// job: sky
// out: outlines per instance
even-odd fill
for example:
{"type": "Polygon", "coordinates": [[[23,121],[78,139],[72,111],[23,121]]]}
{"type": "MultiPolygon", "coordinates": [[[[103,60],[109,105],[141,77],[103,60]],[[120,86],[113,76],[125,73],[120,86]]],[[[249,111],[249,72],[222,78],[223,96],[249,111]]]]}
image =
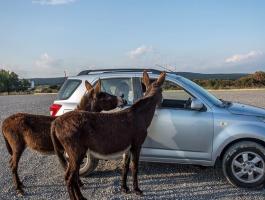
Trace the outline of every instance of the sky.
{"type": "Polygon", "coordinates": [[[205,73],[250,73],[260,70],[265,71],[265,0],[259,0],[179,0],[44,0],[0,0],[0,69],[2,68],[16,72],[22,78],[45,77],[53,77],[64,76],[64,70],[68,76],[75,75],[82,70],[87,69],[133,67],[158,68],[159,64],[172,70],[205,73]]]}

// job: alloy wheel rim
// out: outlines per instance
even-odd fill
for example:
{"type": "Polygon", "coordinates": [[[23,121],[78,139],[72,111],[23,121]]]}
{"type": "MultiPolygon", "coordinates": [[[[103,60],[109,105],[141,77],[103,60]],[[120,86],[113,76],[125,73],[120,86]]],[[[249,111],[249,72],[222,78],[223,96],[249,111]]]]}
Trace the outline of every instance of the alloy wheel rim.
{"type": "Polygon", "coordinates": [[[87,155],[85,155],[85,156],[81,163],[80,167],[80,171],[84,170],[84,169],[87,165],[89,163],[89,159],[87,155]]]}
{"type": "Polygon", "coordinates": [[[253,183],[258,181],[264,176],[265,168],[264,161],[261,156],[254,152],[247,151],[249,152],[242,152],[237,155],[232,161],[232,172],[236,179],[237,179],[241,182],[246,183],[253,183]]]}

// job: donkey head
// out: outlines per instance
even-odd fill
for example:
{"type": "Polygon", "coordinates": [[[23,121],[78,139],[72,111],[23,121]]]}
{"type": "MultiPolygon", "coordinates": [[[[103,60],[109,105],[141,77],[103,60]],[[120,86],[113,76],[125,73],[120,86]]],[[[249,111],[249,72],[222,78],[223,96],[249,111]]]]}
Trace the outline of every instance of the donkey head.
{"type": "Polygon", "coordinates": [[[157,80],[151,82],[148,74],[146,70],[144,70],[143,75],[143,84],[145,85],[146,89],[146,91],[144,95],[145,97],[150,95],[154,95],[156,98],[157,102],[161,103],[162,99],[162,90],[161,86],[162,86],[165,80],[166,74],[166,72],[161,72],[161,73],[157,80]]]}
{"type": "Polygon", "coordinates": [[[101,92],[101,82],[100,79],[94,87],[87,81],[85,81],[85,86],[87,90],[87,92],[82,98],[80,103],[77,108],[79,110],[83,110],[95,112],[99,112],[103,110],[107,110],[106,111],[114,109],[117,107],[126,105],[126,101],[120,97],[115,96],[107,93],[105,92],[101,92]]]}

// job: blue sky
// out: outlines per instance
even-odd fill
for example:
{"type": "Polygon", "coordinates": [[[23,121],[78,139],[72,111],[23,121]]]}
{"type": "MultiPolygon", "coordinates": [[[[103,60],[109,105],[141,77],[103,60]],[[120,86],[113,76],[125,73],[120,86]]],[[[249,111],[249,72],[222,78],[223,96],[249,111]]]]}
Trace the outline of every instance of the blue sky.
{"type": "Polygon", "coordinates": [[[70,75],[74,75],[83,69],[117,67],[153,67],[157,64],[166,66],[172,70],[210,73],[252,72],[265,69],[265,0],[224,0],[220,1],[214,0],[182,0],[104,0],[97,0],[93,1],[85,0],[2,0],[0,4],[0,67],[15,71],[22,77],[50,77],[63,76],[64,70],[70,75]]]}

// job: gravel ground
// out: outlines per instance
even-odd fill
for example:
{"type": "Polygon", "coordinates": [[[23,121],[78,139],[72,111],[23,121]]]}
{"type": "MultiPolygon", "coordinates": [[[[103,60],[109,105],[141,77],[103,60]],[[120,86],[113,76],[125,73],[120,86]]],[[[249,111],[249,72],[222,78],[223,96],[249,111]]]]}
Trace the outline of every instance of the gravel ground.
{"type": "MultiPolygon", "coordinates": [[[[202,169],[198,167],[189,165],[166,164],[156,163],[147,163],[141,162],[139,170],[139,183],[140,187],[144,192],[144,196],[139,199],[239,199],[265,199],[265,190],[249,190],[234,187],[227,183],[220,169],[216,169],[210,168],[202,169]]],[[[19,167],[19,174],[25,186],[26,195],[23,197],[17,197],[13,187],[11,173],[8,164],[9,155],[4,144],[3,138],[1,133],[0,140],[0,199],[6,200],[13,199],[44,199],[68,199],[67,191],[64,182],[64,175],[56,156],[52,156],[42,155],[27,149],[22,156],[19,167]]],[[[120,160],[116,161],[101,162],[95,172],[89,177],[83,179],[85,184],[82,189],[83,195],[89,199],[138,199],[134,194],[124,195],[119,192],[120,184],[120,160]]],[[[55,95],[32,95],[28,96],[0,96],[0,125],[4,119],[11,114],[18,112],[25,112],[41,114],[48,114],[48,107],[54,99],[55,95]]],[[[217,96],[226,100],[238,101],[258,106],[265,108],[265,90],[259,90],[257,91],[222,91],[214,92],[217,96]]],[[[131,177],[129,176],[128,187],[132,185],[131,177]]]]}

